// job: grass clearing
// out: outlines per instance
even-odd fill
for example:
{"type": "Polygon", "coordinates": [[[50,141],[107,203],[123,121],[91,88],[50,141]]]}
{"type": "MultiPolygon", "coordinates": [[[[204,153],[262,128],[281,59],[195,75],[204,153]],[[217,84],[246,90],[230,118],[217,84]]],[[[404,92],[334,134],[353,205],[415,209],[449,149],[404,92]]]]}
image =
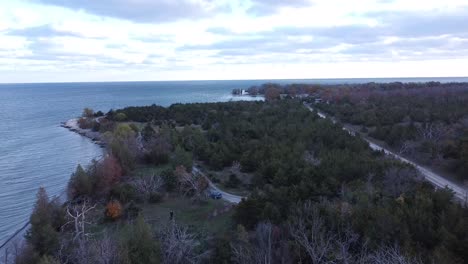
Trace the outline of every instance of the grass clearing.
{"type": "Polygon", "coordinates": [[[149,224],[151,224],[156,231],[161,227],[165,226],[168,222],[170,217],[170,212],[173,211],[175,220],[181,224],[187,226],[195,231],[211,235],[224,232],[230,229],[232,221],[231,218],[233,211],[232,205],[222,200],[214,200],[210,199],[195,203],[191,200],[187,198],[176,196],[172,197],[170,196],[160,203],[156,204],[147,204],[143,205],[142,210],[143,215],[149,224]]]}

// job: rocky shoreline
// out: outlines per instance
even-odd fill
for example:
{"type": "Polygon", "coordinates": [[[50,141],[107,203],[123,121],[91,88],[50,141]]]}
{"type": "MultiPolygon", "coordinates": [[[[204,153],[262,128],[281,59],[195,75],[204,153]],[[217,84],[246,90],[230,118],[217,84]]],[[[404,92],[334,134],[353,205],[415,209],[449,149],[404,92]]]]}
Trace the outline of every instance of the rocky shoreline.
{"type": "Polygon", "coordinates": [[[65,122],[62,122],[60,126],[65,128],[82,136],[86,137],[90,139],[96,144],[103,148],[105,147],[105,143],[103,139],[101,134],[98,132],[93,131],[90,129],[83,129],[79,127],[78,122],[78,118],[74,118],[69,120],[65,122]]]}

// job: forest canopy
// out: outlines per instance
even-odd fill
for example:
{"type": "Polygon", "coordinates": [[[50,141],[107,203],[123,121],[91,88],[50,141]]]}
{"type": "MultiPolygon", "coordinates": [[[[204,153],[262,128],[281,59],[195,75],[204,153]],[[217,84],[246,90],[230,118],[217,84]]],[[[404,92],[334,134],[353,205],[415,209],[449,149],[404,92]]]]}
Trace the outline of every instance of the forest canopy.
{"type": "MultiPolygon", "coordinates": [[[[39,261],[67,261],[71,263],[95,263],[100,258],[112,263],[249,263],[438,263],[466,263],[468,256],[468,210],[458,203],[449,189],[436,189],[424,180],[413,167],[371,149],[359,135],[354,136],[342,129],[341,125],[321,118],[304,105],[309,98],[298,98],[301,89],[296,88],[297,95],[277,98],[278,90],[272,92],[272,101],[176,104],[166,108],[160,106],[130,107],[109,112],[92,128],[104,135],[107,154],[87,167],[78,166],[69,183],[68,190],[69,202],[62,206],[47,199],[44,190],[40,190],[27,238],[28,243],[19,256],[20,263],[35,263],[39,261]],[[209,202],[209,178],[197,172],[199,168],[213,172],[236,171],[251,178],[247,184],[231,174],[225,187],[239,186],[249,193],[238,205],[225,207],[199,219],[209,202]],[[195,216],[185,227],[171,210],[168,219],[153,225],[151,215],[165,208],[157,204],[175,201],[195,216]],[[199,221],[211,223],[213,218],[224,219],[216,233],[194,228],[199,221]],[[99,223],[91,229],[86,222],[99,223]],[[232,210],[219,218],[218,213],[232,210]]],[[[97,123],[89,113],[89,121],[97,123]]]]}

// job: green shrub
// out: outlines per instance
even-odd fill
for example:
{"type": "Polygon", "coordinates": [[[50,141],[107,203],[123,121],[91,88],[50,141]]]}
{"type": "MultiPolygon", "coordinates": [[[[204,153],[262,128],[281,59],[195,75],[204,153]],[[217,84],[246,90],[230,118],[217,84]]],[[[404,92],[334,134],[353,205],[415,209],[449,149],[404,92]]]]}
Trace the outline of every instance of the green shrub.
{"type": "Polygon", "coordinates": [[[176,188],[178,181],[172,169],[165,169],[167,170],[162,171],[161,175],[163,178],[165,183],[165,187],[167,191],[172,191],[176,188]]]}
{"type": "Polygon", "coordinates": [[[127,120],[127,116],[123,113],[117,113],[114,118],[114,120],[118,122],[122,122],[127,120]]]}
{"type": "Polygon", "coordinates": [[[127,183],[123,183],[113,187],[110,192],[110,196],[117,199],[123,203],[128,203],[128,202],[137,200],[137,192],[133,185],[127,183]]]}

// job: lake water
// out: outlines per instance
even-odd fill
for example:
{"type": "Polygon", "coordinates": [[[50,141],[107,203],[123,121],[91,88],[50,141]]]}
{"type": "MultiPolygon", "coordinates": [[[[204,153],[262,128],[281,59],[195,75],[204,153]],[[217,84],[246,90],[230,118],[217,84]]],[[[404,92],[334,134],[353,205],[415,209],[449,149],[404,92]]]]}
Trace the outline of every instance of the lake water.
{"type": "MultiPolygon", "coordinates": [[[[240,98],[233,98],[230,94],[233,88],[247,88],[252,85],[263,84],[265,80],[247,80],[245,81],[197,81],[175,82],[138,82],[116,83],[66,83],[44,84],[0,84],[0,244],[28,221],[38,187],[44,185],[50,196],[61,195],[71,174],[79,163],[85,165],[102,154],[102,150],[89,140],[60,127],[60,123],[80,115],[84,106],[105,112],[111,109],[133,106],[156,104],[167,106],[174,103],[227,101],[240,98]]],[[[300,80],[276,80],[272,82],[281,83],[306,82],[313,83],[346,83],[405,81],[468,81],[466,78],[437,79],[420,78],[422,79],[356,79],[300,80]]]]}

